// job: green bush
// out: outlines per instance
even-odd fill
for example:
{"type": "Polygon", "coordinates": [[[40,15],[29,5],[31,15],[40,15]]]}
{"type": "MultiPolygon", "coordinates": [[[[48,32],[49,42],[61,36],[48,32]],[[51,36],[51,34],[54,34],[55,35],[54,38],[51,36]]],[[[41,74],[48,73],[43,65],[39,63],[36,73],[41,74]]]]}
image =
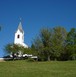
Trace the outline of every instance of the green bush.
{"type": "Polygon", "coordinates": [[[26,61],[30,62],[34,62],[36,61],[32,58],[28,58],[28,60],[26,61]]]}

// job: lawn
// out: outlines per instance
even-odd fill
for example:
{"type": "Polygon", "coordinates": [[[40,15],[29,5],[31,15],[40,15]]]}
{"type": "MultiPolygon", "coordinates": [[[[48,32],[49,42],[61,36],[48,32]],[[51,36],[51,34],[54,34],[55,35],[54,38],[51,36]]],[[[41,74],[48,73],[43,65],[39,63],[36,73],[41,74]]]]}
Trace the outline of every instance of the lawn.
{"type": "Polygon", "coordinates": [[[64,62],[60,61],[56,61],[44,62],[28,62],[24,60],[20,61],[14,61],[0,62],[0,77],[76,77],[76,61],[62,61],[64,62]]]}

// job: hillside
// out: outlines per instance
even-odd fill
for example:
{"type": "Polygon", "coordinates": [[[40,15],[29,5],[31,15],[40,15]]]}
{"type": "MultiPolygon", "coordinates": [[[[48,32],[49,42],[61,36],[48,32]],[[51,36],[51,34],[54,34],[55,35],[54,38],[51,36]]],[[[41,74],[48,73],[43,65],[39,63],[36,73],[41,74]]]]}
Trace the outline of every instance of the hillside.
{"type": "Polygon", "coordinates": [[[6,62],[0,62],[0,77],[76,77],[76,61],[68,61],[64,62],[66,61],[61,62],[57,61],[43,62],[34,62],[20,61],[8,61],[6,62]]]}

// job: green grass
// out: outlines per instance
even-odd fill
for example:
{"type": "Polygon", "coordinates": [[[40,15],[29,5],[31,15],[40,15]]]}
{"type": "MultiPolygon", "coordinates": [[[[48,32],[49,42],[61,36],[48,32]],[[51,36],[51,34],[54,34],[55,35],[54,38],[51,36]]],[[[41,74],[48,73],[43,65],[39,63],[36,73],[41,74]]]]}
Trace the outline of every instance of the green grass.
{"type": "Polygon", "coordinates": [[[76,77],[76,61],[64,61],[62,62],[60,61],[61,62],[57,61],[43,62],[33,62],[19,61],[8,61],[6,62],[0,62],[0,77],[76,77]]]}

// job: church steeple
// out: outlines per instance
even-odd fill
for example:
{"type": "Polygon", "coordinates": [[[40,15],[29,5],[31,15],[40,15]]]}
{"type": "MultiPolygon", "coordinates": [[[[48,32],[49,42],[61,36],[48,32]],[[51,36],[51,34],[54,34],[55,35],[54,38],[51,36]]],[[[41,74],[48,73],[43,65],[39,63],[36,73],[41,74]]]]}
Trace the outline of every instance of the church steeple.
{"type": "Polygon", "coordinates": [[[23,31],[21,22],[19,22],[18,28],[15,34],[14,43],[14,44],[18,44],[24,46],[25,48],[29,48],[28,47],[24,42],[24,31],[23,31]]]}
{"type": "Polygon", "coordinates": [[[22,28],[22,25],[21,20],[18,26],[18,30],[20,30],[20,32],[24,33],[22,32],[24,32],[22,28]]]}

